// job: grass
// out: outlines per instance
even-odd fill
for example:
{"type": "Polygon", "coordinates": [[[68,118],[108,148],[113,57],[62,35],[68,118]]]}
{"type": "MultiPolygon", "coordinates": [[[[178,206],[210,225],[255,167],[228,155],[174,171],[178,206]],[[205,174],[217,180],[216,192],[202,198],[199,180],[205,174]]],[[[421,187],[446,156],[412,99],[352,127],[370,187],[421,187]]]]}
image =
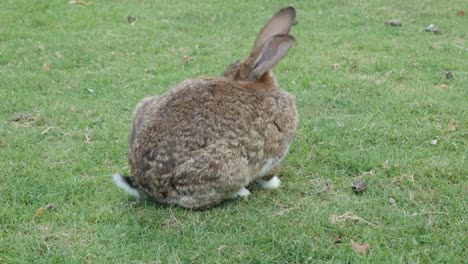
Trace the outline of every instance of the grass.
{"type": "Polygon", "coordinates": [[[126,170],[126,148],[133,108],[145,96],[163,93],[184,79],[200,76],[220,75],[228,64],[246,55],[257,32],[269,16],[287,4],[273,1],[207,1],[192,3],[188,1],[96,1],[92,6],[79,6],[56,0],[28,1],[2,0],[0,12],[0,181],[0,263],[308,263],[461,263],[466,261],[468,239],[466,219],[467,207],[467,86],[468,80],[467,17],[455,14],[468,8],[465,1],[325,1],[292,1],[298,12],[298,24],[291,30],[298,42],[275,71],[281,86],[296,96],[300,120],[298,134],[280,173],[284,185],[276,191],[264,191],[253,185],[248,200],[236,200],[206,211],[193,211],[163,206],[130,198],[113,185],[109,178],[112,173],[126,170]],[[357,196],[350,190],[351,181],[362,178],[369,188],[357,196]],[[350,241],[369,244],[365,254],[356,254],[350,241]],[[401,18],[403,27],[385,27],[384,21],[391,18],[401,18]],[[432,22],[444,33],[436,35],[423,31],[432,22]],[[129,14],[138,17],[133,27],[126,21],[129,14]],[[445,70],[450,70],[454,77],[447,80],[445,70]],[[339,235],[342,243],[334,243],[339,235]]]}

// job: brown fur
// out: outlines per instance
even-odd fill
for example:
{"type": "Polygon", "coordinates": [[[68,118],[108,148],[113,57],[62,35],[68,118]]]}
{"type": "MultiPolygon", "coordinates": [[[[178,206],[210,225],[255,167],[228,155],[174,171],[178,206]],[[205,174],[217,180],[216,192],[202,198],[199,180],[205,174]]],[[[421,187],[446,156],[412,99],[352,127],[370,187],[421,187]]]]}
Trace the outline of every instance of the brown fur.
{"type": "Polygon", "coordinates": [[[201,78],[184,81],[160,97],[150,97],[143,100],[137,107],[129,143],[129,161],[133,182],[141,194],[161,203],[178,205],[193,209],[210,207],[232,197],[239,189],[260,178],[270,179],[277,167],[266,175],[259,175],[267,160],[272,159],[278,163],[284,158],[295,134],[298,119],[293,97],[276,86],[276,82],[269,71],[286,53],[295,40],[288,34],[291,25],[283,25],[278,32],[274,31],[278,24],[294,21],[295,11],[291,7],[281,10],[269,21],[260,34],[265,43],[256,43],[250,56],[238,63],[230,65],[223,77],[201,78]],[[280,51],[272,55],[268,53],[277,47],[280,51]],[[273,35],[268,37],[265,32],[273,35]],[[273,48],[268,49],[267,44],[273,48]]]}

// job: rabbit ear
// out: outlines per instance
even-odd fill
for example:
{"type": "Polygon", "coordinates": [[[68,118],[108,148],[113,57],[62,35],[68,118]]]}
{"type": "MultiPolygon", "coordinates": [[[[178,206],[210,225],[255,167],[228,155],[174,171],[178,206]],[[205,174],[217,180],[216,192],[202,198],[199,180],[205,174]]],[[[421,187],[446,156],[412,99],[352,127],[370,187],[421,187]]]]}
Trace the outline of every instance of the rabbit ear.
{"type": "Polygon", "coordinates": [[[258,35],[253,47],[251,53],[256,54],[265,43],[267,40],[276,35],[283,34],[288,34],[294,21],[295,21],[296,13],[295,9],[292,7],[288,7],[282,9],[275,14],[266,24],[262,29],[258,35]]]}
{"type": "Polygon", "coordinates": [[[254,63],[253,69],[251,74],[251,78],[256,80],[260,79],[263,75],[277,64],[286,54],[295,42],[295,39],[289,35],[284,34],[274,36],[267,41],[260,51],[255,60],[254,63]]]}

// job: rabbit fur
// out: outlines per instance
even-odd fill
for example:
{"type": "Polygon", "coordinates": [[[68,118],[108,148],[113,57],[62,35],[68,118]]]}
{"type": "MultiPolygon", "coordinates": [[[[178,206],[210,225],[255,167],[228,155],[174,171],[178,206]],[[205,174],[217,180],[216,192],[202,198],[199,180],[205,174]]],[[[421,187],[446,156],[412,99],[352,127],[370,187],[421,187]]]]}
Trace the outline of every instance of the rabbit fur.
{"type": "Polygon", "coordinates": [[[250,193],[245,187],[254,180],[266,188],[277,188],[280,182],[274,174],[288,151],[296,131],[298,116],[292,96],[277,86],[275,78],[270,71],[286,54],[296,40],[288,34],[295,19],[295,10],[292,6],[282,9],[269,20],[258,35],[249,56],[241,61],[230,65],[221,77],[211,77],[186,80],[162,95],[146,98],[136,107],[132,129],[129,139],[128,158],[132,176],[113,175],[114,182],[130,194],[148,198],[160,203],[195,209],[207,208],[219,204],[224,200],[240,196],[246,196],[250,193]]]}

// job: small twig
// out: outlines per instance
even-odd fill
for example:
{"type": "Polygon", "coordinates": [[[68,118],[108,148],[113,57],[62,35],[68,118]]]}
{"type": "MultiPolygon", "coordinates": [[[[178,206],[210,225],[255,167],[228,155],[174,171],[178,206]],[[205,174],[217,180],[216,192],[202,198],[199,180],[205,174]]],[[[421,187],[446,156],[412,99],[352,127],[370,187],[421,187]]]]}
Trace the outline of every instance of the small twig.
{"type": "Polygon", "coordinates": [[[300,207],[298,204],[297,206],[289,208],[284,209],[280,211],[274,213],[274,215],[281,216],[285,213],[286,213],[293,210],[299,209],[300,207]]]}
{"type": "Polygon", "coordinates": [[[44,241],[42,241],[46,246],[47,247],[47,251],[50,251],[50,248],[48,244],[44,241]]]}
{"type": "Polygon", "coordinates": [[[415,185],[414,178],[414,174],[411,174],[409,177],[413,185],[415,185]]]}
{"type": "Polygon", "coordinates": [[[98,66],[101,70],[101,71],[105,71],[105,69],[99,64],[95,62],[93,62],[94,64],[98,66]]]}
{"type": "Polygon", "coordinates": [[[85,143],[87,144],[91,144],[91,138],[90,133],[91,135],[92,131],[89,127],[86,127],[84,134],[85,138],[85,143]]]}
{"type": "Polygon", "coordinates": [[[221,253],[221,251],[227,246],[223,244],[224,245],[219,246],[218,248],[218,252],[221,253]]]}
{"type": "Polygon", "coordinates": [[[350,212],[348,212],[340,216],[332,215],[331,217],[331,221],[334,222],[344,222],[347,220],[360,221],[375,227],[380,228],[382,228],[381,227],[366,220],[350,212]]]}
{"type": "Polygon", "coordinates": [[[180,225],[181,223],[174,215],[172,211],[172,208],[169,208],[169,214],[172,220],[175,220],[176,223],[180,225]]]}
{"type": "Polygon", "coordinates": [[[412,216],[424,215],[435,214],[442,214],[449,215],[449,213],[447,212],[423,212],[421,213],[413,213],[412,216]]]}
{"type": "Polygon", "coordinates": [[[42,132],[40,133],[43,135],[47,133],[47,132],[53,128],[54,127],[49,127],[42,132]]]}
{"type": "Polygon", "coordinates": [[[279,216],[281,216],[288,212],[298,209],[300,209],[301,205],[303,204],[303,200],[300,200],[296,205],[296,206],[288,208],[275,212],[274,215],[279,216]]]}
{"type": "Polygon", "coordinates": [[[72,5],[73,5],[73,4],[85,6],[89,6],[94,5],[94,2],[87,2],[80,0],[72,0],[68,3],[72,5]]]}
{"type": "Polygon", "coordinates": [[[468,49],[460,45],[456,44],[454,44],[454,46],[460,49],[464,50],[468,50],[468,49]]]}
{"type": "Polygon", "coordinates": [[[86,144],[90,144],[91,142],[91,140],[88,134],[86,132],[85,134],[85,138],[86,138],[85,142],[86,144]]]}

